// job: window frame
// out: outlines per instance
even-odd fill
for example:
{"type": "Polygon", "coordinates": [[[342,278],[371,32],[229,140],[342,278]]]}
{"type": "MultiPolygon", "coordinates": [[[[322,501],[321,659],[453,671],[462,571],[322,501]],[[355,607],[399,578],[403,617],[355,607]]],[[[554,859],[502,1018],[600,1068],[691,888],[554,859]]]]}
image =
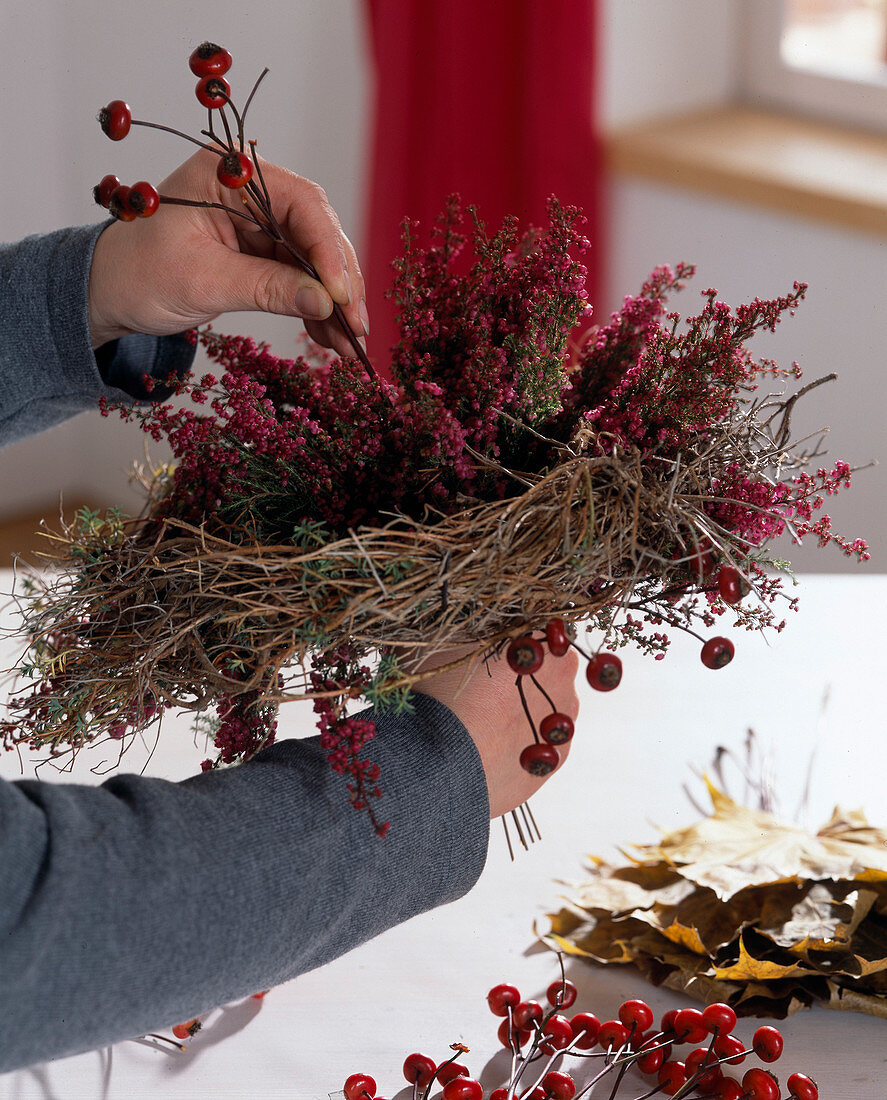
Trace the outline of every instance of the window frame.
{"type": "Polygon", "coordinates": [[[745,0],[741,13],[741,44],[740,89],[743,101],[754,106],[775,108],[827,120],[852,127],[887,134],[887,74],[879,80],[858,80],[821,71],[796,69],[786,64],[781,57],[780,42],[784,6],[782,0],[745,0]]]}

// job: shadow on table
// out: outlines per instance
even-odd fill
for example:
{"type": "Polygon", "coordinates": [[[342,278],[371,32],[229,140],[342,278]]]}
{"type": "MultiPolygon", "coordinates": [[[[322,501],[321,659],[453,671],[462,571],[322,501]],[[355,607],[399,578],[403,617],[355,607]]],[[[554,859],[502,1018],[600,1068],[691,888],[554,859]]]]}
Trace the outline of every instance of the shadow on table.
{"type": "Polygon", "coordinates": [[[214,1047],[247,1028],[261,1011],[263,1001],[251,996],[240,1002],[224,1006],[214,1012],[187,1047],[187,1056],[180,1059],[176,1058],[170,1060],[170,1071],[178,1073],[185,1071],[195,1064],[197,1059],[210,1051],[214,1047]]]}

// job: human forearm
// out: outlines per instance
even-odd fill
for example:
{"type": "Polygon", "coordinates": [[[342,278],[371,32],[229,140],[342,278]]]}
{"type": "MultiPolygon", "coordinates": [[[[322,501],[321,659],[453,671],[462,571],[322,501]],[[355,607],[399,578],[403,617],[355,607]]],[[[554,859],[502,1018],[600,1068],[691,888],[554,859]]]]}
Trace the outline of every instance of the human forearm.
{"type": "Polygon", "coordinates": [[[56,231],[0,246],[0,331],[4,332],[0,353],[0,445],[43,430],[79,412],[97,407],[101,396],[119,400],[124,393],[138,397],[141,376],[147,373],[160,380],[186,370],[193,358],[193,348],[178,336],[165,340],[144,336],[130,337],[105,349],[102,357],[111,368],[106,385],[93,351],[88,308],[88,285],[94,245],[104,226],[94,225],[56,231]]]}
{"type": "Polygon", "coordinates": [[[365,816],[348,806],[342,778],[332,774],[316,739],[281,742],[243,767],[197,776],[178,785],[124,775],[98,788],[30,783],[0,785],[0,821],[7,841],[0,880],[9,884],[0,895],[0,1017],[7,1021],[0,1050],[0,1071],[83,1050],[169,1024],[313,969],[410,916],[462,895],[475,883],[485,859],[489,812],[483,770],[473,742],[446,706],[419,696],[414,716],[377,718],[378,735],[366,752],[382,768],[380,814],[393,823],[386,839],[377,838],[365,816]]]}

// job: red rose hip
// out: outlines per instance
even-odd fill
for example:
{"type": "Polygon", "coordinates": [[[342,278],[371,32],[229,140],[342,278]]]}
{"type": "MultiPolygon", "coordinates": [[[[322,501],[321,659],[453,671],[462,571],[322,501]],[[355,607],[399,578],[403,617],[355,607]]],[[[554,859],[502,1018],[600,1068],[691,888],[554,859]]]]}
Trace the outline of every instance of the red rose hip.
{"type": "Polygon", "coordinates": [[[567,1008],[573,1005],[577,998],[578,992],[576,986],[570,980],[556,980],[549,985],[546,994],[549,1004],[556,1008],[567,1008]]]}
{"type": "Polygon", "coordinates": [[[658,1073],[657,1080],[663,1092],[669,1096],[673,1096],[686,1084],[687,1074],[685,1064],[679,1061],[668,1061],[663,1064],[658,1073]]]}
{"type": "Polygon", "coordinates": [[[459,1076],[448,1082],[443,1088],[442,1095],[443,1100],[482,1100],[484,1090],[478,1081],[469,1077],[459,1076]]]}
{"type": "Polygon", "coordinates": [[[108,208],[110,214],[118,220],[126,222],[134,221],[137,216],[135,212],[130,205],[129,201],[131,189],[128,185],[121,185],[115,189],[111,195],[108,208]]]}
{"type": "Polygon", "coordinates": [[[604,1050],[621,1048],[628,1040],[630,1032],[628,1028],[618,1020],[608,1020],[602,1024],[597,1037],[597,1045],[604,1050]]]}
{"type": "Polygon", "coordinates": [[[520,765],[524,770],[537,777],[542,778],[552,773],[558,766],[560,759],[556,749],[550,744],[534,744],[523,749],[520,756],[520,765]]]}
{"type": "Polygon", "coordinates": [[[219,76],[209,76],[201,79],[194,90],[199,102],[204,106],[210,109],[216,109],[225,106],[230,96],[230,86],[224,78],[219,76]]]}
{"type": "Polygon", "coordinates": [[[198,46],[191,54],[189,60],[189,66],[193,74],[198,77],[221,76],[228,72],[231,67],[233,59],[229,51],[214,43],[207,41],[198,46]]]}
{"type": "Polygon", "coordinates": [[[788,1078],[786,1083],[790,1096],[794,1100],[819,1100],[819,1093],[818,1088],[813,1079],[806,1075],[801,1073],[792,1073],[788,1078]]]}
{"type": "Polygon", "coordinates": [[[509,645],[506,652],[506,659],[512,671],[524,675],[530,675],[536,672],[541,668],[544,658],[544,650],[541,643],[528,635],[514,639],[509,645]]]}
{"type": "Polygon", "coordinates": [[[709,1005],[702,1011],[703,1022],[711,1033],[723,1035],[729,1034],[736,1025],[737,1021],[736,1012],[728,1005],[722,1002],[717,1002],[709,1005]]]}
{"type": "Polygon", "coordinates": [[[618,1018],[624,1026],[637,1032],[644,1032],[653,1024],[654,1016],[652,1010],[646,1002],[634,999],[623,1002],[618,1011],[618,1018]]]}
{"type": "Polygon", "coordinates": [[[253,173],[253,164],[249,157],[242,153],[235,151],[221,157],[218,163],[216,172],[219,182],[224,186],[231,189],[238,189],[244,187],[251,180],[253,173]]]}
{"type": "Polygon", "coordinates": [[[608,652],[602,652],[593,657],[589,662],[586,668],[586,677],[591,687],[602,692],[610,691],[618,687],[622,677],[622,661],[616,654],[608,652]]]}
{"type": "Polygon", "coordinates": [[[370,1076],[363,1073],[357,1073],[350,1076],[346,1081],[343,1089],[346,1100],[365,1100],[374,1098],[376,1094],[376,1081],[370,1076]]]}
{"type": "Polygon", "coordinates": [[[460,1076],[469,1077],[470,1075],[469,1070],[463,1065],[457,1062],[446,1062],[437,1070],[436,1079],[441,1085],[445,1085],[450,1081],[460,1076]]]}
{"type": "Polygon", "coordinates": [[[564,623],[562,619],[556,618],[549,621],[546,627],[546,638],[549,650],[556,657],[563,656],[568,652],[571,643],[564,623]]]}
{"type": "Polygon", "coordinates": [[[540,1047],[545,1053],[552,1053],[556,1049],[562,1049],[570,1044],[573,1037],[573,1032],[570,1020],[559,1014],[555,1014],[543,1025],[542,1032],[545,1037],[540,1047]]]}
{"type": "Polygon", "coordinates": [[[520,991],[515,986],[502,983],[491,988],[487,996],[488,1005],[492,1013],[497,1016],[507,1017],[509,1008],[514,1009],[521,1003],[520,991]]]}
{"type": "Polygon", "coordinates": [[[754,1032],[751,1045],[757,1056],[763,1061],[768,1063],[778,1060],[782,1053],[784,1043],[781,1032],[775,1027],[765,1025],[760,1027],[754,1032]]]}
{"type": "Polygon", "coordinates": [[[108,174],[103,177],[99,184],[94,187],[93,194],[96,203],[108,209],[112,193],[122,184],[118,176],[112,174],[108,174]]]}
{"type": "Polygon", "coordinates": [[[753,1067],[742,1076],[742,1085],[749,1100],[780,1100],[780,1089],[776,1078],[768,1072],[758,1067],[753,1067]]]}
{"type": "Polygon", "coordinates": [[[570,1075],[562,1071],[550,1070],[543,1078],[541,1083],[546,1095],[554,1100],[572,1100],[576,1091],[575,1083],[570,1075]]]}
{"type": "Polygon", "coordinates": [[[708,639],[703,646],[700,656],[703,664],[708,668],[716,670],[724,667],[732,661],[735,653],[735,647],[730,639],[718,636],[708,639]]]}
{"type": "Polygon", "coordinates": [[[436,1064],[429,1056],[415,1052],[407,1056],[403,1064],[403,1075],[408,1083],[418,1083],[419,1087],[423,1088],[434,1078],[437,1068],[436,1064]]]}
{"type": "Polygon", "coordinates": [[[139,181],[131,186],[128,201],[130,209],[139,217],[146,218],[151,216],[159,209],[160,199],[157,190],[148,181],[139,181]]]}
{"type": "Polygon", "coordinates": [[[113,100],[99,111],[97,118],[104,133],[112,140],[118,141],[127,136],[131,127],[132,117],[130,108],[126,102],[121,100],[113,100]]]}
{"type": "Polygon", "coordinates": [[[553,745],[568,743],[574,735],[574,723],[569,716],[557,712],[545,717],[540,723],[539,732],[544,741],[553,745]]]}
{"type": "Polygon", "coordinates": [[[719,568],[717,584],[719,595],[724,602],[732,605],[738,602],[748,593],[750,586],[734,566],[724,565],[719,568]]]}
{"type": "Polygon", "coordinates": [[[544,1010],[539,1002],[531,1000],[531,1001],[520,1002],[513,1011],[513,1018],[515,1026],[524,1030],[532,1028],[533,1024],[537,1022],[540,1023],[544,1015],[544,1010]]]}
{"type": "Polygon", "coordinates": [[[587,1050],[591,1049],[596,1043],[601,1024],[598,1018],[593,1013],[581,1012],[576,1014],[571,1018],[570,1022],[575,1038],[575,1044],[578,1049],[587,1050]]]}

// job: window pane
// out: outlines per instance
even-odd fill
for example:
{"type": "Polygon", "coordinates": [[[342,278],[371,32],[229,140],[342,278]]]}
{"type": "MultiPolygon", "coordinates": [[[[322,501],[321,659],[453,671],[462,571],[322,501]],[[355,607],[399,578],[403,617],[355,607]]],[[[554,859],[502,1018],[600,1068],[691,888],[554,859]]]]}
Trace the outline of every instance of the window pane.
{"type": "Polygon", "coordinates": [[[887,75],[887,0],[785,0],[781,51],[784,62],[791,67],[828,73],[860,80],[883,80],[887,75]]]}

